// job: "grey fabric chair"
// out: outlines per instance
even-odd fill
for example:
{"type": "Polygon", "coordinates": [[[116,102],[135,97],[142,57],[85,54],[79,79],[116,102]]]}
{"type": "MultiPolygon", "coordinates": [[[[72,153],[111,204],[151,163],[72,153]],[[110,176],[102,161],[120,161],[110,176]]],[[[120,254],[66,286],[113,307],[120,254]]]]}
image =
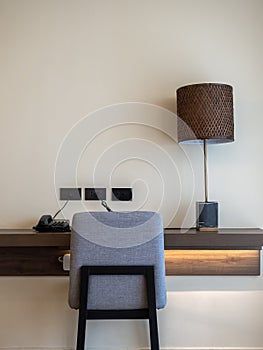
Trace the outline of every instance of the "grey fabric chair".
{"type": "Polygon", "coordinates": [[[151,346],[152,350],[159,350],[158,330],[156,310],[164,307],[166,303],[165,270],[164,255],[163,226],[160,214],[153,212],[139,211],[135,212],[87,212],[75,214],[72,221],[69,302],[70,307],[79,310],[77,345],[77,350],[84,350],[85,341],[86,319],[132,319],[144,318],[149,319],[151,346]]]}

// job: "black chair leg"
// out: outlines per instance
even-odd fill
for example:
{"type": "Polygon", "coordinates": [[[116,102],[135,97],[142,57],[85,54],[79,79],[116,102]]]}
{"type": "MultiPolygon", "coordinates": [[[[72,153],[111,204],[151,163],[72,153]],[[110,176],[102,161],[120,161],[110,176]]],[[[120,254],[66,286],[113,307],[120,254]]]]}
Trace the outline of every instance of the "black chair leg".
{"type": "Polygon", "coordinates": [[[151,350],[159,350],[159,345],[158,328],[156,311],[155,309],[150,316],[149,319],[150,337],[151,346],[151,350]]]}
{"type": "Polygon", "coordinates": [[[87,317],[87,309],[88,289],[88,285],[90,272],[88,268],[86,268],[82,267],[80,273],[80,304],[79,309],[78,326],[77,339],[77,343],[76,350],[84,350],[85,348],[86,323],[87,317]]]}
{"type": "Polygon", "coordinates": [[[85,342],[86,324],[86,318],[81,311],[80,309],[79,312],[78,326],[77,339],[77,344],[76,349],[79,350],[84,350],[85,346],[85,342]]]}
{"type": "Polygon", "coordinates": [[[151,346],[151,350],[159,350],[159,346],[158,327],[157,319],[156,306],[155,291],[154,276],[154,272],[153,268],[147,268],[146,274],[147,296],[148,301],[149,317],[150,338],[151,346]]]}

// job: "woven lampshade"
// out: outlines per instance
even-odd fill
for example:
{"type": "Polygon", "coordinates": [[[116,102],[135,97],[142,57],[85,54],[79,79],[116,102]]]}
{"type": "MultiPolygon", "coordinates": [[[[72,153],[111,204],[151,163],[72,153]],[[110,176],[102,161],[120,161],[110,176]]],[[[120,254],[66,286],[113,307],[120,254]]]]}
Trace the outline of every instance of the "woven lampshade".
{"type": "Polygon", "coordinates": [[[230,85],[215,83],[202,83],[200,84],[196,84],[184,86],[177,90],[177,105],[178,125],[178,142],[196,142],[202,140],[207,140],[208,143],[222,143],[234,141],[233,99],[233,90],[230,85]]]}

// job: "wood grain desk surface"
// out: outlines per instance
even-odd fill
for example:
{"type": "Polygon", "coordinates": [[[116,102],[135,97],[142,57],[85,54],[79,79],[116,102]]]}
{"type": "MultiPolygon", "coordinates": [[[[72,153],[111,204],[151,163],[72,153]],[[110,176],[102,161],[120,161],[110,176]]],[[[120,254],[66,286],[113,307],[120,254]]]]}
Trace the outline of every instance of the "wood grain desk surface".
{"type": "MultiPolygon", "coordinates": [[[[263,245],[263,230],[259,229],[220,229],[219,232],[200,232],[194,229],[165,229],[164,239],[165,243],[165,251],[166,275],[260,275],[260,251],[263,245]]],[[[70,246],[70,232],[63,233],[38,233],[31,229],[0,229],[0,276],[64,276],[68,275],[68,271],[63,271],[62,265],[59,261],[60,257],[69,252],[70,246]]]]}
{"type": "MultiPolygon", "coordinates": [[[[263,230],[258,228],[221,229],[217,232],[201,232],[194,229],[176,229],[170,228],[164,230],[165,249],[169,250],[184,249],[261,249],[263,245],[263,230]]],[[[70,232],[53,232],[39,233],[31,229],[0,229],[0,247],[41,247],[69,247],[70,243],[70,232]]]]}

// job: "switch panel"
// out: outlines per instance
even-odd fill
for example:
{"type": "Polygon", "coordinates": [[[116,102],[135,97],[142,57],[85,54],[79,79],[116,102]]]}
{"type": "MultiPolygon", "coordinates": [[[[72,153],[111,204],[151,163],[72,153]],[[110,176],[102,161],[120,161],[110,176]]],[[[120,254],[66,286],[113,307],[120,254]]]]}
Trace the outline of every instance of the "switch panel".
{"type": "Polygon", "coordinates": [[[112,188],[112,201],[132,201],[132,188],[112,188]]]}
{"type": "Polygon", "coordinates": [[[85,188],[85,200],[106,200],[106,188],[85,188]]]}
{"type": "Polygon", "coordinates": [[[81,200],[82,198],[82,189],[80,188],[60,188],[60,200],[81,200]]]}

